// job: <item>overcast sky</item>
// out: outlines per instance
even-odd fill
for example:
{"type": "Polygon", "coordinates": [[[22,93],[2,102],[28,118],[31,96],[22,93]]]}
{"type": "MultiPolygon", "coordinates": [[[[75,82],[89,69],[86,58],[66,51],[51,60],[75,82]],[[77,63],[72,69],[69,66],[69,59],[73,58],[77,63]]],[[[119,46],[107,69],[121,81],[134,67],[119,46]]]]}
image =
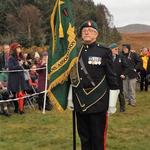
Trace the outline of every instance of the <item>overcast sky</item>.
{"type": "Polygon", "coordinates": [[[114,25],[118,27],[130,24],[137,24],[135,23],[141,24],[145,24],[150,25],[150,0],[94,0],[95,3],[101,3],[103,4],[108,8],[110,12],[113,16],[114,21],[114,25]]]}

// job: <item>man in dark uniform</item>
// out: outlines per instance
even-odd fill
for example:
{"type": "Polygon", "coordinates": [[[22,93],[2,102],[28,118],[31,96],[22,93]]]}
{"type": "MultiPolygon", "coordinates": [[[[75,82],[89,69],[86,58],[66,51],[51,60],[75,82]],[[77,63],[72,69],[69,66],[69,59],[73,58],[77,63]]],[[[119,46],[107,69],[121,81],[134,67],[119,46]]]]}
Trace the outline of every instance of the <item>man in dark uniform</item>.
{"type": "Polygon", "coordinates": [[[76,111],[77,123],[77,127],[81,142],[81,150],[104,150],[106,146],[106,139],[107,121],[108,117],[107,112],[109,104],[109,89],[111,89],[115,92],[118,87],[117,83],[116,76],[112,69],[112,54],[110,49],[102,46],[96,43],[96,41],[98,34],[98,29],[97,25],[94,21],[90,20],[85,22],[81,25],[80,30],[83,41],[83,45],[79,53],[79,59],[77,64],[72,70],[70,75],[73,89],[73,98],[74,110],[76,111]]]}
{"type": "Polygon", "coordinates": [[[119,89],[120,91],[119,96],[120,108],[120,112],[124,112],[125,110],[125,99],[123,91],[123,81],[125,78],[125,70],[128,66],[126,62],[124,57],[123,56],[119,54],[119,48],[117,44],[116,43],[112,43],[109,47],[111,49],[112,53],[112,57],[114,69],[116,74],[117,74],[117,78],[119,85],[119,89]]]}

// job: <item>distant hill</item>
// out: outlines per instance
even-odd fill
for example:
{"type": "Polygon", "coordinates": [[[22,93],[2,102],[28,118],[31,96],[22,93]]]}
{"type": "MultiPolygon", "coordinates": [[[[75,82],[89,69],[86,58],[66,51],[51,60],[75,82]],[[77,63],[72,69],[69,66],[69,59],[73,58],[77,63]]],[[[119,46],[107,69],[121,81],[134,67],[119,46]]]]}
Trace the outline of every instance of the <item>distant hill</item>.
{"type": "Polygon", "coordinates": [[[122,40],[120,42],[120,46],[119,44],[120,48],[122,44],[126,43],[131,44],[131,48],[136,50],[138,51],[143,47],[148,47],[150,50],[150,31],[148,34],[148,32],[146,33],[121,33],[122,37],[122,40]]]}
{"type": "Polygon", "coordinates": [[[131,24],[126,26],[120,27],[117,28],[119,32],[124,33],[141,33],[150,32],[150,25],[138,24],[131,24]]]}

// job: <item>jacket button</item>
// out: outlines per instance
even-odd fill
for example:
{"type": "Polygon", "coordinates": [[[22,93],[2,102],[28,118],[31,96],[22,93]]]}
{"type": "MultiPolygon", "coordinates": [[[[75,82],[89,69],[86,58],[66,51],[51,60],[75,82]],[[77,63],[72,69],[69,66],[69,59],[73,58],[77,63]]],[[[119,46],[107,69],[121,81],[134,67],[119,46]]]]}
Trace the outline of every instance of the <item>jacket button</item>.
{"type": "Polygon", "coordinates": [[[82,80],[82,78],[79,79],[82,80]]]}

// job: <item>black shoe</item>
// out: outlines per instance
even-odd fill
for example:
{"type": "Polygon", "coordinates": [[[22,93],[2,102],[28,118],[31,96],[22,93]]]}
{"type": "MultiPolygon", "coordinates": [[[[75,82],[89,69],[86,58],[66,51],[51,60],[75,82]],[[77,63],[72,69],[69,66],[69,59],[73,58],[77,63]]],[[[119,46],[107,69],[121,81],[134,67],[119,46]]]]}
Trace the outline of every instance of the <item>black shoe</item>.
{"type": "Polygon", "coordinates": [[[131,105],[131,102],[128,102],[128,105],[131,105]]]}
{"type": "Polygon", "coordinates": [[[41,107],[37,108],[41,111],[44,109],[41,107]]]}
{"type": "Polygon", "coordinates": [[[0,115],[4,115],[3,114],[0,110],[0,115]]]}
{"type": "Polygon", "coordinates": [[[120,112],[125,112],[125,108],[120,108],[120,112]]]}
{"type": "Polygon", "coordinates": [[[130,105],[133,107],[137,106],[133,103],[133,104],[130,105]]]}
{"type": "Polygon", "coordinates": [[[18,110],[14,110],[14,113],[18,113],[18,110]]]}
{"type": "Polygon", "coordinates": [[[8,112],[6,110],[5,112],[4,110],[3,115],[4,115],[8,117],[12,115],[8,112]]]}
{"type": "Polygon", "coordinates": [[[24,111],[21,111],[19,112],[21,115],[25,113],[24,111]]]}

